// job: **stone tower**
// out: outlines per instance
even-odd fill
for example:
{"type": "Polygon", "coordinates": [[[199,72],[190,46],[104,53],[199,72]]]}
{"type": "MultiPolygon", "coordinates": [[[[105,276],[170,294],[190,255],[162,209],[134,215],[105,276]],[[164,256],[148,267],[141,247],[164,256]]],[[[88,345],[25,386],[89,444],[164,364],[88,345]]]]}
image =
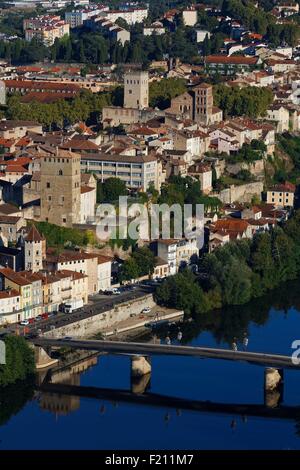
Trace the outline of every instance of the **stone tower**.
{"type": "Polygon", "coordinates": [[[213,112],[213,89],[211,85],[203,83],[194,88],[193,90],[195,94],[194,109],[194,118],[196,122],[208,123],[209,119],[213,112]]]}
{"type": "Polygon", "coordinates": [[[56,154],[41,157],[41,220],[61,226],[66,226],[70,227],[75,223],[80,223],[81,186],[80,163],[80,155],[69,151],[57,149],[56,154]]]}
{"type": "Polygon", "coordinates": [[[24,241],[24,263],[25,269],[33,272],[37,272],[43,268],[43,260],[46,255],[46,239],[42,236],[34,225],[32,225],[24,241]]]}
{"type": "Polygon", "coordinates": [[[130,108],[141,109],[149,107],[149,96],[148,98],[149,91],[148,76],[148,72],[139,70],[137,71],[131,71],[124,74],[124,108],[130,108]]]}

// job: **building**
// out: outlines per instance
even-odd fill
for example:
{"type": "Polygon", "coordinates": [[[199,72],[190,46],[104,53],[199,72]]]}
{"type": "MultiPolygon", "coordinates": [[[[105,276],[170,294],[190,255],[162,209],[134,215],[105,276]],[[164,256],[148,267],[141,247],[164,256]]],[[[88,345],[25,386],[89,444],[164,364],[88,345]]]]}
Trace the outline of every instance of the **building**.
{"type": "Polygon", "coordinates": [[[211,75],[217,74],[224,75],[234,75],[238,73],[248,72],[253,70],[263,63],[259,57],[251,57],[240,55],[234,55],[230,56],[222,55],[210,55],[204,58],[206,72],[211,75]]]}
{"type": "Polygon", "coordinates": [[[81,219],[81,186],[80,163],[80,157],[78,154],[63,150],[57,148],[56,155],[51,155],[41,156],[41,220],[61,226],[66,226],[70,227],[75,223],[80,223],[81,219]]]}
{"type": "Polygon", "coordinates": [[[45,265],[48,271],[66,271],[71,272],[75,271],[77,273],[84,274],[87,278],[87,285],[88,295],[96,294],[99,290],[99,285],[108,285],[109,269],[108,265],[99,268],[99,264],[111,263],[106,256],[99,259],[99,255],[94,253],[79,252],[75,251],[65,251],[57,255],[51,254],[47,254],[45,261],[45,265]]]}
{"type": "Polygon", "coordinates": [[[36,96],[40,96],[45,95],[49,96],[53,95],[57,98],[59,95],[61,99],[66,98],[72,98],[77,95],[80,91],[79,85],[72,83],[60,83],[48,81],[36,80],[21,80],[9,79],[5,81],[6,89],[9,93],[20,93],[23,95],[31,94],[30,95],[32,99],[36,96]]]}
{"type": "Polygon", "coordinates": [[[32,285],[31,281],[23,276],[18,272],[13,271],[11,268],[5,267],[7,268],[0,268],[0,291],[5,291],[9,289],[14,289],[12,290],[17,291],[20,297],[20,310],[17,314],[17,321],[21,321],[25,319],[31,318],[33,313],[32,290],[32,285]]]}
{"type": "Polygon", "coordinates": [[[221,110],[213,105],[213,86],[203,83],[182,94],[171,100],[171,106],[166,111],[171,114],[179,115],[205,125],[221,122],[223,118],[223,114],[221,110]]]}
{"type": "Polygon", "coordinates": [[[165,34],[166,31],[162,23],[158,21],[153,23],[149,26],[144,26],[143,30],[143,34],[144,36],[157,35],[161,35],[165,34]]]}
{"type": "Polygon", "coordinates": [[[148,72],[139,70],[137,71],[131,71],[124,74],[124,108],[132,108],[139,109],[148,108],[149,104],[149,91],[148,76],[148,72]]]}
{"type": "Polygon", "coordinates": [[[42,125],[34,121],[10,120],[6,120],[4,119],[0,121],[0,137],[6,139],[19,139],[25,136],[29,132],[37,134],[42,134],[42,125]]]}
{"type": "MultiPolygon", "coordinates": [[[[177,273],[180,267],[183,267],[189,264],[191,259],[193,255],[198,256],[199,252],[197,245],[197,238],[193,239],[184,239],[180,240],[170,239],[159,239],[157,242],[157,254],[159,259],[168,264],[168,271],[171,276],[177,273]]],[[[165,273],[167,272],[165,264],[163,265],[165,273]]]]}
{"type": "Polygon", "coordinates": [[[123,46],[126,41],[130,41],[130,32],[127,30],[121,27],[117,24],[113,22],[109,19],[105,17],[99,16],[95,16],[97,17],[92,17],[84,21],[84,27],[88,28],[92,31],[99,32],[108,38],[113,39],[117,42],[120,42],[123,46]]]}
{"type": "Polygon", "coordinates": [[[25,34],[25,39],[30,42],[34,37],[48,47],[54,44],[56,38],[59,39],[69,34],[70,27],[69,24],[62,20],[60,16],[42,15],[35,18],[29,18],[23,20],[23,27],[25,34]]]}
{"type": "Polygon", "coordinates": [[[212,190],[212,169],[210,165],[209,164],[199,163],[195,163],[195,164],[189,167],[188,172],[189,176],[193,176],[195,178],[199,180],[201,190],[206,194],[210,193],[212,190]]]}
{"type": "Polygon", "coordinates": [[[0,292],[0,326],[10,323],[14,323],[20,320],[20,310],[21,300],[19,291],[15,289],[9,289],[0,292]]]}
{"type": "Polygon", "coordinates": [[[111,287],[111,271],[112,259],[106,256],[100,255],[98,255],[98,291],[102,290],[103,292],[111,287]]]}
{"type": "Polygon", "coordinates": [[[87,224],[93,222],[95,218],[96,195],[96,188],[91,187],[87,186],[81,186],[81,195],[80,218],[80,223],[83,224],[87,224]]]}
{"type": "Polygon", "coordinates": [[[78,27],[83,25],[86,20],[101,13],[101,12],[108,11],[110,7],[98,4],[96,5],[90,5],[87,7],[82,9],[69,11],[65,12],[65,19],[66,23],[68,23],[71,29],[74,28],[78,27]]]}
{"type": "Polygon", "coordinates": [[[294,184],[287,182],[283,184],[279,184],[275,186],[267,191],[267,203],[275,206],[282,207],[294,207],[294,199],[296,188],[294,184]]]}
{"type": "Polygon", "coordinates": [[[155,156],[148,155],[148,156],[141,155],[135,156],[115,155],[104,153],[99,153],[95,154],[81,154],[81,169],[83,173],[88,172],[93,172],[98,179],[102,182],[111,177],[116,177],[125,182],[127,188],[146,191],[150,184],[154,185],[156,189],[160,190],[160,166],[155,156]]]}
{"type": "Polygon", "coordinates": [[[0,105],[5,105],[6,103],[6,87],[5,82],[6,81],[2,80],[0,82],[0,105]]]}
{"type": "Polygon", "coordinates": [[[46,241],[44,237],[40,234],[35,225],[32,225],[24,241],[25,270],[28,271],[36,272],[40,271],[43,267],[43,260],[46,255],[46,241]]]}
{"type": "Polygon", "coordinates": [[[182,11],[182,18],[185,26],[194,26],[198,21],[198,13],[196,9],[192,6],[192,7],[187,8],[182,11]]]}
{"type": "Polygon", "coordinates": [[[16,242],[18,238],[18,232],[26,223],[23,217],[13,216],[0,215],[0,237],[5,246],[7,246],[8,242],[11,243],[16,242]]]}
{"type": "Polygon", "coordinates": [[[289,123],[290,121],[289,110],[285,107],[278,103],[273,103],[267,111],[266,119],[275,123],[276,123],[276,130],[278,133],[282,133],[289,130],[289,123]]]}
{"type": "Polygon", "coordinates": [[[148,8],[144,7],[136,8],[130,8],[115,10],[111,10],[102,12],[100,15],[103,16],[109,20],[114,23],[115,22],[120,18],[124,20],[125,20],[128,25],[133,25],[136,23],[141,23],[147,18],[148,14],[148,8]]]}

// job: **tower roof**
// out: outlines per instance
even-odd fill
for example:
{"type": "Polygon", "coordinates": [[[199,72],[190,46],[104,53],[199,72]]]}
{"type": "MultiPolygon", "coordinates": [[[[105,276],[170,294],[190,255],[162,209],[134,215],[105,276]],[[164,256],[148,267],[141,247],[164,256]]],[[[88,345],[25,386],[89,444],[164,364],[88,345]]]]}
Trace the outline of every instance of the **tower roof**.
{"type": "Polygon", "coordinates": [[[36,225],[32,225],[30,229],[26,238],[26,241],[33,242],[39,242],[44,240],[44,238],[39,232],[35,226],[36,225]]]}

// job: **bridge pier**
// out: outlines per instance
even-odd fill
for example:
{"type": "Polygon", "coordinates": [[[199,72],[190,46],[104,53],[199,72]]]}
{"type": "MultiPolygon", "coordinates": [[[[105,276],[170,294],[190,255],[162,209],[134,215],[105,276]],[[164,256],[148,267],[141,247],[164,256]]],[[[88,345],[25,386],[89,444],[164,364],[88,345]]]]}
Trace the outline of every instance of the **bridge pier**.
{"type": "Polygon", "coordinates": [[[58,363],[58,359],[54,359],[50,357],[43,347],[37,346],[34,347],[35,357],[36,369],[38,370],[52,366],[57,364],[58,363]]]}
{"type": "Polygon", "coordinates": [[[149,356],[135,355],[134,354],[131,358],[131,377],[136,378],[142,377],[146,375],[151,373],[151,360],[149,356]]]}
{"type": "Polygon", "coordinates": [[[133,394],[140,395],[146,392],[150,387],[151,373],[146,374],[140,377],[133,377],[131,374],[131,391],[133,394]]]}
{"type": "Polygon", "coordinates": [[[283,390],[283,369],[270,368],[266,368],[265,371],[264,399],[265,406],[269,408],[274,408],[278,406],[282,400],[283,390]]]}

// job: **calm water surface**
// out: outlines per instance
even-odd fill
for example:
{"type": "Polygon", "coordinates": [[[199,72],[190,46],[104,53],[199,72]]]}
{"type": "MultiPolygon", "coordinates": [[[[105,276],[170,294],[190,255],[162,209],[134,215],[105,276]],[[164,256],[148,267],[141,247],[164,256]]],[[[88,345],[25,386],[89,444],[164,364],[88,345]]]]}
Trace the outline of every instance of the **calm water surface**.
{"type": "MultiPolygon", "coordinates": [[[[292,420],[189,411],[82,398],[35,393],[29,386],[9,393],[5,400],[0,402],[0,449],[209,449],[300,449],[300,414],[292,420]]],[[[198,324],[190,323],[183,330],[183,342],[190,345],[213,346],[228,348],[234,340],[241,350],[243,338],[247,336],[249,342],[247,347],[248,351],[256,351],[291,354],[291,343],[296,339],[300,339],[300,281],[286,285],[265,297],[247,305],[209,314],[198,324]]],[[[194,358],[171,357],[153,357],[150,392],[189,399],[225,403],[264,404],[264,368],[244,363],[194,358]]],[[[72,379],[78,385],[130,389],[130,362],[128,357],[100,356],[96,365],[72,379]]],[[[300,406],[300,371],[286,370],[285,377],[282,405],[300,406]]],[[[169,335],[176,337],[176,330],[169,335]]],[[[161,332],[162,339],[168,332],[161,332]]]]}

